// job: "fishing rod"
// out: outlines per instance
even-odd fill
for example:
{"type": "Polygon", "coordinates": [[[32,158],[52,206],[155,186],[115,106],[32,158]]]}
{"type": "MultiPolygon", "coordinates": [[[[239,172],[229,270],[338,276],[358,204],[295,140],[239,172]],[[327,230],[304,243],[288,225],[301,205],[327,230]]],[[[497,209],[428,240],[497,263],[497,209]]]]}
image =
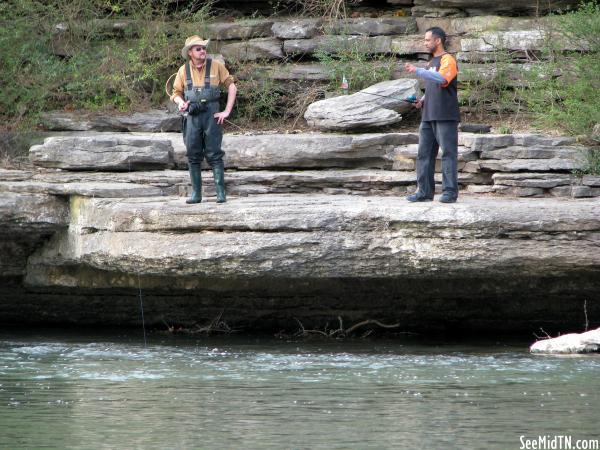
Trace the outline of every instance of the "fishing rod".
{"type": "Polygon", "coordinates": [[[412,95],[406,98],[401,98],[393,96],[377,94],[363,91],[359,91],[358,94],[366,94],[380,97],[393,99],[398,100],[412,104],[414,104],[418,102],[417,96],[413,95],[412,95]]]}

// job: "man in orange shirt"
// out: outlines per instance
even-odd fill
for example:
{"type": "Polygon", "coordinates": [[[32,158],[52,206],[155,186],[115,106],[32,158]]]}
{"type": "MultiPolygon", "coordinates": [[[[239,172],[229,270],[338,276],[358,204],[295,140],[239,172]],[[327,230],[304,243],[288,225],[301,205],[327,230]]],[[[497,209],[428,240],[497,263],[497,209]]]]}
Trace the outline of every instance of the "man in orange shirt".
{"type": "Polygon", "coordinates": [[[188,162],[193,191],[186,203],[200,203],[202,198],[201,164],[205,156],[213,172],[218,204],[226,201],[224,174],[223,152],[221,148],[222,138],[222,124],[231,113],[235,101],[237,90],[233,78],[222,63],[207,57],[207,46],[210,40],[204,40],[197,36],[191,36],[186,41],[181,53],[186,62],[178,71],[174,82],[171,100],[177,104],[180,112],[184,113],[183,136],[187,151],[188,162]],[[229,91],[225,111],[219,111],[220,85],[229,91]]]}
{"type": "Polygon", "coordinates": [[[425,94],[414,106],[422,109],[422,120],[419,132],[419,144],[416,168],[418,189],[414,194],[407,197],[407,201],[414,202],[430,201],[434,198],[435,186],[434,178],[436,157],[440,146],[442,150],[442,195],[439,200],[444,203],[455,203],[458,197],[458,182],[457,167],[458,145],[458,125],[460,117],[457,93],[457,78],[458,70],[456,60],[445,49],[446,34],[440,27],[432,27],[425,32],[425,46],[432,56],[426,69],[418,68],[411,64],[405,64],[405,68],[409,73],[414,73],[425,80],[425,94]]]}

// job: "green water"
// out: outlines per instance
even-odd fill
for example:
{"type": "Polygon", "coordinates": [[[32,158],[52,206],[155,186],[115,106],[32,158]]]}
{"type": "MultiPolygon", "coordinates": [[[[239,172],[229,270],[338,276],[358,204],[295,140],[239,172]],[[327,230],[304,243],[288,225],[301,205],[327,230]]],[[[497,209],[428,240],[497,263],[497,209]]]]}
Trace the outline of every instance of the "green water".
{"type": "Polygon", "coordinates": [[[145,349],[139,336],[52,334],[5,334],[0,335],[0,448],[139,448],[274,449],[467,448],[498,449],[521,448],[520,436],[535,438],[539,435],[568,435],[575,439],[599,439],[600,433],[600,357],[534,357],[527,352],[527,342],[518,345],[422,343],[414,340],[322,342],[293,343],[267,339],[178,339],[152,335],[145,349]]]}

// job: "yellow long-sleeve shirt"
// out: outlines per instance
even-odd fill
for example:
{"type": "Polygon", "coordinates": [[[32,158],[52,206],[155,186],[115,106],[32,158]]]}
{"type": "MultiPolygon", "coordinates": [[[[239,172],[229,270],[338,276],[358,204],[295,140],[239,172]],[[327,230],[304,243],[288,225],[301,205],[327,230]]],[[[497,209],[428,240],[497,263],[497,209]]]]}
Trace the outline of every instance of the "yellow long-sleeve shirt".
{"type": "MultiPolygon", "coordinates": [[[[211,64],[210,77],[210,84],[215,87],[222,86],[226,89],[234,82],[233,76],[229,74],[227,68],[220,62],[213,59],[211,64]]],[[[179,68],[173,84],[173,93],[170,99],[173,100],[178,96],[184,98],[185,83],[186,79],[185,64],[179,68]]],[[[191,77],[194,86],[204,86],[205,70],[206,64],[199,70],[191,63],[191,77]]]]}

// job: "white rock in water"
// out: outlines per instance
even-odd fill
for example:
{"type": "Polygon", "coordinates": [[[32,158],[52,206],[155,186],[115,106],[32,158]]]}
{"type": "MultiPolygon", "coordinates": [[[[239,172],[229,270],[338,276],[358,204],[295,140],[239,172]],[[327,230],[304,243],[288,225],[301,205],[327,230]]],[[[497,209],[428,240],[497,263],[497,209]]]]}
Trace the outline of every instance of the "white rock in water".
{"type": "Polygon", "coordinates": [[[568,334],[554,338],[547,339],[538,341],[530,347],[530,352],[535,353],[564,354],[567,353],[583,353],[596,352],[600,351],[600,328],[580,334],[574,333],[568,334]]]}

